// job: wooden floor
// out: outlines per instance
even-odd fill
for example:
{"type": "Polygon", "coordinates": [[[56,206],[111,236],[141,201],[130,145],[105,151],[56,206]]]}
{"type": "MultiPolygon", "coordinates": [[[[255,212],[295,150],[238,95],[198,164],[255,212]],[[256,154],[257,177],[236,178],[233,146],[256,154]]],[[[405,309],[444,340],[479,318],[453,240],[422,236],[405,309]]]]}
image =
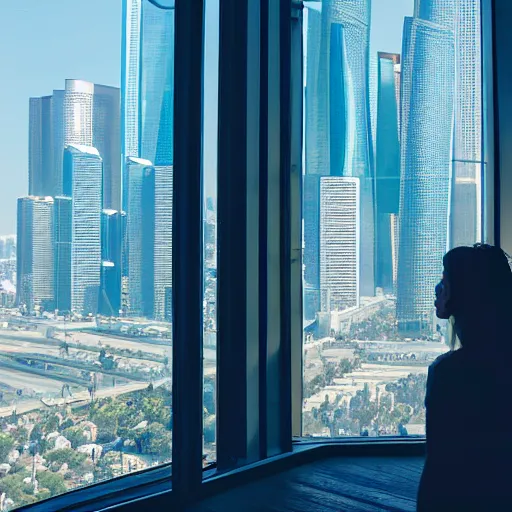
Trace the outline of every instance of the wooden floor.
{"type": "Polygon", "coordinates": [[[377,457],[341,458],[337,457],[318,461],[275,475],[229,491],[206,500],[200,504],[186,510],[189,512],[307,512],[340,511],[344,512],[405,511],[415,511],[416,493],[423,465],[423,458],[410,457],[398,458],[377,457]]]}

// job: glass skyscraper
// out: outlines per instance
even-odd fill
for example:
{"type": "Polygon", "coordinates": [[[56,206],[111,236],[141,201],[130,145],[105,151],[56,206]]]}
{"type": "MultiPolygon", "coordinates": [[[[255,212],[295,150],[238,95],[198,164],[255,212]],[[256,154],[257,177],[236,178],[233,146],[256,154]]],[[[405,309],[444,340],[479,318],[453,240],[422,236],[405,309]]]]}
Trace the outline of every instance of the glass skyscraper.
{"type": "Polygon", "coordinates": [[[71,311],[84,315],[97,313],[101,279],[101,216],[103,199],[102,194],[103,177],[102,172],[102,160],[96,148],[74,144],[66,146],[64,154],[64,194],[72,198],[72,233],[71,256],[71,311]]]}
{"type": "Polygon", "coordinates": [[[94,84],[83,80],[67,79],[65,83],[64,106],[64,145],[75,144],[86,146],[93,146],[93,106],[94,84]]]}
{"type": "Polygon", "coordinates": [[[121,206],[121,152],[120,129],[120,88],[94,84],[93,105],[93,146],[98,150],[103,161],[103,208],[120,210],[121,206]]]}
{"type": "Polygon", "coordinates": [[[450,227],[450,246],[469,245],[481,240],[481,177],[483,172],[482,163],[482,102],[481,29],[480,0],[458,0],[456,13],[457,19],[455,37],[455,58],[456,80],[454,137],[450,227]]]}
{"type": "Polygon", "coordinates": [[[172,202],[173,166],[154,166],[154,182],[155,186],[154,195],[154,292],[154,315],[156,319],[163,320],[170,317],[170,313],[166,309],[166,296],[171,293],[172,287],[172,217],[173,208],[172,202]]]}
{"type": "Polygon", "coordinates": [[[64,121],[63,113],[64,97],[64,91],[54,91],[52,96],[30,98],[29,103],[29,194],[35,196],[55,196],[62,193],[62,156],[64,145],[63,131],[64,121]]]}
{"type": "Polygon", "coordinates": [[[361,230],[359,271],[360,296],[371,296],[375,294],[374,264],[375,230],[373,151],[369,94],[369,53],[370,1],[329,0],[321,3],[321,10],[314,7],[308,8],[308,39],[307,43],[305,136],[306,152],[304,187],[304,277],[306,285],[311,289],[319,289],[322,281],[320,263],[320,222],[320,176],[357,177],[360,183],[360,212],[361,230]]]}
{"type": "Polygon", "coordinates": [[[393,258],[394,254],[391,215],[397,215],[399,211],[400,171],[400,150],[398,116],[399,108],[397,91],[399,84],[396,78],[400,59],[400,55],[379,52],[377,64],[377,103],[376,126],[376,259],[376,286],[382,288],[386,293],[391,293],[394,288],[393,270],[394,264],[393,258]]]}
{"type": "Polygon", "coordinates": [[[450,188],[455,78],[455,3],[450,0],[423,0],[415,2],[415,18],[406,17],[404,25],[402,60],[401,176],[399,254],[397,293],[397,318],[401,332],[414,335],[431,330],[433,313],[434,287],[440,278],[442,270],[442,258],[447,248],[450,188]]]}
{"type": "Polygon", "coordinates": [[[38,197],[30,196],[18,198],[17,236],[17,304],[31,314],[37,307],[46,310],[52,310],[54,306],[54,255],[53,232],[53,218],[54,200],[50,197],[38,197]]]}
{"type": "Polygon", "coordinates": [[[54,261],[55,291],[55,308],[62,312],[71,312],[71,265],[72,243],[72,201],[71,197],[65,196],[57,196],[54,200],[54,251],[55,257],[54,261]]]}
{"type": "Polygon", "coordinates": [[[142,0],[123,0],[123,6],[121,60],[121,136],[123,167],[127,157],[139,157],[139,97],[140,65],[141,52],[140,41],[141,15],[141,6],[142,0]]]}
{"type": "Polygon", "coordinates": [[[123,209],[126,213],[126,236],[123,245],[123,278],[126,300],[125,308],[129,315],[152,317],[163,320],[169,317],[166,306],[166,299],[172,289],[172,193],[173,171],[173,113],[174,91],[174,10],[157,7],[147,0],[125,0],[123,4],[123,39],[121,107],[122,115],[122,139],[124,160],[123,183],[123,209]],[[136,232],[144,225],[144,232],[136,232]],[[143,204],[144,212],[137,211],[143,204]]]}
{"type": "Polygon", "coordinates": [[[102,266],[101,285],[99,309],[100,313],[106,316],[118,316],[121,309],[121,257],[123,226],[125,215],[121,212],[110,209],[106,209],[102,211],[102,224],[101,228],[102,240],[102,266]]]}
{"type": "Polygon", "coordinates": [[[55,197],[63,194],[62,176],[63,172],[63,152],[66,144],[78,144],[97,148],[104,163],[104,196],[105,206],[119,208],[121,191],[121,169],[119,132],[120,128],[120,92],[118,88],[90,83],[86,81],[68,79],[65,84],[65,90],[54,90],[52,96],[29,99],[29,194],[34,195],[55,197]]]}
{"type": "Polygon", "coordinates": [[[123,192],[123,203],[126,209],[126,228],[123,246],[123,257],[124,265],[123,272],[126,282],[127,303],[125,307],[128,315],[134,317],[153,317],[154,311],[154,299],[155,289],[154,285],[155,223],[155,170],[150,161],[133,157],[129,157],[126,166],[125,186],[123,192]]]}

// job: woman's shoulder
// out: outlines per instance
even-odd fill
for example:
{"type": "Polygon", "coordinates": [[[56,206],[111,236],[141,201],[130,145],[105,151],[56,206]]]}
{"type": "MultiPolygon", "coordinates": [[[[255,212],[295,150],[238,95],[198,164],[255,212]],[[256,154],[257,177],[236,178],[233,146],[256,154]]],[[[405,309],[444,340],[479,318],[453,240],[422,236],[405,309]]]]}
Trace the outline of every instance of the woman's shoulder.
{"type": "Polygon", "coordinates": [[[467,366],[468,360],[466,352],[463,348],[456,350],[447,352],[439,356],[433,361],[429,367],[429,375],[435,374],[440,375],[446,374],[453,375],[454,372],[462,370],[467,366]]]}

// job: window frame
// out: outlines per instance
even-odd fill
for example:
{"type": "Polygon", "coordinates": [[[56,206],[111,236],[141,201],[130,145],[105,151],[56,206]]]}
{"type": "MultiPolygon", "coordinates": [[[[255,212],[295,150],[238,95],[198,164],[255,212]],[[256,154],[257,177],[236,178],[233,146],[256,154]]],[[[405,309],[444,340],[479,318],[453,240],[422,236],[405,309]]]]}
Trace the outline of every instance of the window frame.
{"type": "MultiPolygon", "coordinates": [[[[232,185],[243,184],[245,192],[241,208],[266,209],[267,224],[278,220],[281,233],[278,258],[273,263],[266,259],[258,268],[265,271],[265,265],[277,265],[286,271],[277,288],[280,295],[280,328],[271,332],[274,337],[279,332],[278,364],[271,367],[285,382],[267,381],[269,356],[267,341],[268,326],[260,310],[249,311],[246,303],[237,310],[260,331],[238,347],[230,342],[219,321],[218,405],[225,416],[220,419],[224,445],[218,443],[220,470],[202,470],[203,381],[202,350],[203,241],[202,236],[202,145],[204,0],[176,0],[175,61],[175,126],[175,159],[173,247],[180,249],[173,252],[173,462],[89,486],[19,509],[32,511],[63,510],[78,512],[89,510],[140,510],[141,499],[146,504],[167,507],[198,499],[291,467],[332,455],[377,455],[416,456],[425,453],[425,437],[300,439],[302,424],[302,229],[298,216],[302,209],[302,2],[294,0],[221,0],[221,51],[235,38],[243,47],[231,48],[231,61],[221,54],[219,68],[219,187],[230,184],[233,190],[221,192],[227,201],[241,190],[232,185]],[[244,365],[241,374],[253,397],[244,401],[244,426],[259,436],[269,433],[266,425],[267,393],[278,390],[279,412],[277,436],[269,440],[281,450],[278,454],[267,451],[269,437],[250,449],[248,437],[241,438],[250,457],[235,461],[227,443],[241,425],[231,424],[229,385],[237,384],[229,374],[232,365],[251,353],[259,359],[257,369],[244,365]],[[237,4],[260,19],[257,29],[247,24],[229,27],[229,9],[237,4]],[[220,87],[237,78],[247,82],[239,99],[246,109],[243,115],[235,111],[229,89],[222,91],[220,87]],[[244,122],[244,136],[257,135],[257,148],[234,146],[225,140],[227,131],[234,137],[244,122]],[[265,196],[269,172],[279,173],[280,201],[265,196]],[[249,172],[241,182],[223,166],[238,161],[249,172]],[[278,139],[269,136],[274,121],[268,110],[280,108],[278,139]],[[272,61],[270,41],[280,46],[279,59],[272,61]],[[245,60],[247,65],[243,74],[231,65],[245,60]],[[265,157],[266,178],[261,180],[259,163],[265,157]],[[286,205],[290,214],[281,216],[277,205],[286,205]],[[260,16],[269,13],[275,18],[261,21],[260,16]],[[271,161],[268,154],[276,151],[280,157],[271,161]],[[252,412],[247,406],[252,403],[258,409],[252,412]],[[262,81],[264,94],[257,88],[262,81]],[[278,78],[271,70],[280,70],[278,78]],[[269,38],[262,43],[262,35],[269,38]]],[[[508,212],[512,212],[512,171],[512,150],[507,137],[512,129],[512,95],[508,94],[512,73],[508,60],[512,6],[508,0],[482,0],[482,29],[484,133],[488,169],[484,194],[486,203],[486,239],[512,251],[512,235],[508,212]]],[[[251,227],[257,227],[256,247],[265,248],[270,231],[256,223],[256,217],[247,215],[239,222],[236,233],[250,244],[251,227]]],[[[232,309],[237,302],[220,279],[230,279],[219,272],[219,319],[232,322],[232,309]]],[[[219,224],[219,248],[236,250],[239,241],[219,224]]],[[[254,280],[260,309],[268,306],[267,281],[263,287],[254,280]]],[[[228,219],[229,209],[219,203],[219,221],[228,219]]],[[[230,270],[249,271],[248,260],[230,270]]]]}

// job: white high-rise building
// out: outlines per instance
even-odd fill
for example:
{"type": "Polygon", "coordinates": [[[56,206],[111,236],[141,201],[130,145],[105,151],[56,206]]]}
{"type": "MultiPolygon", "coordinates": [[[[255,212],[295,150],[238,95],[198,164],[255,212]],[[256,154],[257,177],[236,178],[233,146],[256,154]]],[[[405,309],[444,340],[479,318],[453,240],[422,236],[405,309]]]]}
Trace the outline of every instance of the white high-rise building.
{"type": "Polygon", "coordinates": [[[359,259],[360,249],[360,184],[358,178],[342,177],[321,177],[320,182],[320,274],[321,308],[323,312],[338,311],[359,305],[360,287],[359,259]]]}
{"type": "Polygon", "coordinates": [[[451,191],[450,246],[469,245],[481,240],[481,178],[483,170],[482,155],[482,74],[481,29],[480,0],[458,0],[456,9],[455,32],[455,96],[453,162],[451,191]]]}
{"type": "Polygon", "coordinates": [[[154,166],[154,173],[155,174],[154,183],[155,187],[154,192],[155,196],[154,201],[155,212],[154,225],[155,232],[154,237],[154,315],[157,320],[171,320],[171,311],[167,311],[166,304],[166,297],[171,293],[172,287],[172,221],[173,215],[172,200],[173,178],[173,166],[154,166]]]}
{"type": "Polygon", "coordinates": [[[93,107],[94,85],[93,83],[81,80],[67,79],[65,84],[64,107],[64,145],[75,144],[89,146],[93,146],[93,107]]]}
{"type": "Polygon", "coordinates": [[[27,196],[18,199],[17,234],[17,304],[25,306],[30,313],[37,307],[47,310],[53,309],[54,295],[54,252],[53,233],[54,200],[50,197],[44,197],[27,196]]]}
{"type": "Polygon", "coordinates": [[[71,310],[80,314],[96,314],[98,310],[98,303],[101,280],[101,241],[102,187],[102,160],[97,150],[92,147],[73,144],[66,146],[64,153],[64,194],[72,198],[72,231],[71,254],[71,310]]]}

